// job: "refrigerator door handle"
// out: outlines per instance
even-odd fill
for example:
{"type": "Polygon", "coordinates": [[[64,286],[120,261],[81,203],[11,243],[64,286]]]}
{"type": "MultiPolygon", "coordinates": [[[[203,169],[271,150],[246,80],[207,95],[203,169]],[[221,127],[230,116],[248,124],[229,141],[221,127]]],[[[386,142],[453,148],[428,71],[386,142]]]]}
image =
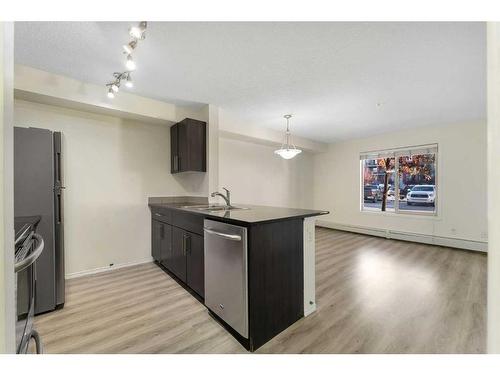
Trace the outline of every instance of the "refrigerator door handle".
{"type": "Polygon", "coordinates": [[[61,204],[61,193],[57,193],[55,199],[55,210],[56,220],[55,220],[57,224],[61,224],[62,209],[61,204]]]}

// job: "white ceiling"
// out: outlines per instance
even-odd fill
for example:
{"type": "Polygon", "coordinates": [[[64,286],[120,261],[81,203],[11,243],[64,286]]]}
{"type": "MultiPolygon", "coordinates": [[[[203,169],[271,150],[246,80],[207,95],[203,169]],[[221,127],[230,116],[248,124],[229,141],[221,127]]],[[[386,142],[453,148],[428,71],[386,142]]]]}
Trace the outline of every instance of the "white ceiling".
{"type": "MultiPolygon", "coordinates": [[[[135,56],[138,67],[134,75],[136,94],[181,104],[193,102],[214,104],[256,125],[282,130],[284,126],[283,113],[295,114],[291,124],[293,133],[311,139],[330,142],[418,126],[448,124],[456,122],[482,120],[486,118],[486,39],[484,23],[199,23],[149,22],[147,37],[138,47],[135,56]]],[[[112,72],[124,69],[121,45],[128,40],[127,28],[136,22],[15,22],[15,58],[18,63],[89,82],[103,85],[110,80],[112,72]]]]}

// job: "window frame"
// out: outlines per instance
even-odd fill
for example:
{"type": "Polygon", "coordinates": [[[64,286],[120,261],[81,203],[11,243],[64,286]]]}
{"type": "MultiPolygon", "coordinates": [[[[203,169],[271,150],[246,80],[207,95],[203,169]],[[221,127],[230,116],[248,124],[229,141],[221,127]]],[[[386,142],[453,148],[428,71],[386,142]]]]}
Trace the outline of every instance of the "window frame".
{"type": "Polygon", "coordinates": [[[368,152],[360,152],[360,212],[365,213],[371,213],[389,215],[402,215],[430,217],[438,217],[441,198],[439,180],[439,147],[437,143],[432,144],[413,146],[409,146],[392,149],[381,150],[368,152]],[[400,194],[400,187],[399,182],[400,178],[399,167],[399,158],[403,156],[421,151],[427,149],[433,152],[426,151],[427,154],[433,153],[435,158],[434,164],[435,170],[435,183],[436,195],[434,209],[433,211],[403,210],[399,210],[400,194]],[[394,193],[395,197],[394,202],[394,208],[386,211],[364,208],[364,164],[366,160],[374,159],[375,158],[365,157],[371,154],[374,156],[378,154],[380,159],[384,156],[394,158],[394,193]]]}

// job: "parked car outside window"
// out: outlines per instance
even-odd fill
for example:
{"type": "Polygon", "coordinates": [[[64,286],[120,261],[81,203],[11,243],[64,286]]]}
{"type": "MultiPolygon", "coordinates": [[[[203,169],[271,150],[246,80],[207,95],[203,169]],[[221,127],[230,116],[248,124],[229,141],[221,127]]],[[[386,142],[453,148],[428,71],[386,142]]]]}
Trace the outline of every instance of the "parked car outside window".
{"type": "Polygon", "coordinates": [[[411,191],[407,195],[407,205],[411,206],[412,205],[421,205],[419,204],[435,206],[436,190],[434,185],[415,185],[411,191]]]}
{"type": "MultiPolygon", "coordinates": [[[[372,190],[369,196],[373,196],[375,197],[375,201],[381,201],[382,199],[383,192],[380,189],[378,185],[372,184],[374,185],[365,185],[365,189],[369,188],[370,189],[372,190]]],[[[368,199],[371,200],[372,200],[372,198],[368,199]]],[[[366,193],[365,196],[366,198],[366,193]]]]}
{"type": "Polygon", "coordinates": [[[378,187],[377,189],[373,189],[372,186],[368,185],[366,186],[364,186],[364,201],[368,201],[375,202],[379,199],[378,198],[377,192],[379,192],[378,187]]]}
{"type": "Polygon", "coordinates": [[[412,190],[415,185],[405,185],[404,187],[400,189],[400,199],[403,199],[407,197],[408,193],[412,190]]]}
{"type": "MultiPolygon", "coordinates": [[[[394,187],[390,184],[388,184],[387,189],[387,193],[388,197],[393,196],[394,194],[394,187]]],[[[384,184],[379,184],[378,186],[381,193],[382,196],[383,194],[384,188],[384,184]]]]}

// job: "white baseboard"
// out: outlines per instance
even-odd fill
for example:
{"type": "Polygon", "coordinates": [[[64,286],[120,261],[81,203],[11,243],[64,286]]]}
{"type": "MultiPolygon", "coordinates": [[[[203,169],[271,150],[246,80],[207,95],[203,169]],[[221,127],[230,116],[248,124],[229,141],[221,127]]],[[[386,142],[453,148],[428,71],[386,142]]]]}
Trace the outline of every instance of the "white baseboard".
{"type": "Polygon", "coordinates": [[[477,241],[462,239],[438,236],[421,234],[406,232],[381,229],[358,226],[340,224],[321,220],[317,220],[315,225],[322,227],[364,234],[392,239],[429,244],[447,247],[477,251],[483,252],[487,252],[488,244],[486,241],[477,241]]]}
{"type": "Polygon", "coordinates": [[[106,272],[119,269],[147,263],[153,262],[153,258],[144,259],[139,261],[123,263],[119,264],[114,264],[113,266],[109,266],[101,267],[93,269],[69,273],[65,275],[65,279],[70,279],[99,273],[106,272]]]}

